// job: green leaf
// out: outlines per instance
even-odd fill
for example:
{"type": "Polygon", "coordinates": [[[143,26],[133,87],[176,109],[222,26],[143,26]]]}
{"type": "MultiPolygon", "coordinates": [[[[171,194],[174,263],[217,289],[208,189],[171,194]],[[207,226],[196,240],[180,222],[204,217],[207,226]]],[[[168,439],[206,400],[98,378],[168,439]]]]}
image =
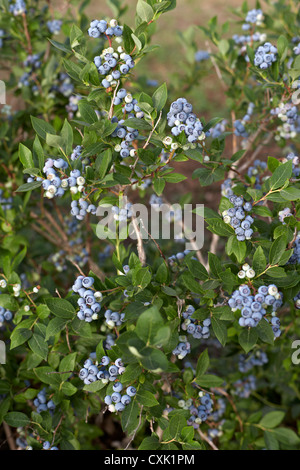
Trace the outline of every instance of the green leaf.
{"type": "Polygon", "coordinates": [[[138,426],[139,422],[139,407],[136,401],[134,399],[129,405],[125,407],[121,414],[121,419],[122,429],[128,433],[129,436],[138,426]]]}
{"type": "Polygon", "coordinates": [[[226,248],[228,255],[234,255],[239,263],[242,264],[245,258],[247,251],[247,245],[245,241],[238,241],[236,237],[236,235],[232,235],[228,240],[227,245],[226,243],[226,248]]]}
{"type": "Polygon", "coordinates": [[[33,160],[32,153],[28,148],[21,143],[19,145],[19,158],[25,169],[26,168],[34,168],[34,164],[33,160]]]}
{"type": "Polygon", "coordinates": [[[271,265],[274,265],[278,263],[285,250],[287,246],[287,240],[285,236],[280,236],[282,237],[279,237],[272,243],[269,254],[269,261],[271,265]]]}
{"type": "Polygon", "coordinates": [[[288,201],[293,201],[300,200],[300,189],[299,189],[294,186],[293,187],[289,187],[281,190],[280,195],[283,198],[288,201]]]}
{"type": "Polygon", "coordinates": [[[4,307],[5,309],[14,311],[18,309],[19,305],[16,298],[9,294],[1,294],[0,297],[0,306],[4,307]]]}
{"type": "Polygon", "coordinates": [[[98,118],[93,108],[86,100],[82,99],[78,102],[78,106],[81,117],[86,123],[91,124],[98,122],[98,118]]]}
{"type": "Polygon", "coordinates": [[[41,186],[43,182],[35,181],[34,182],[26,183],[20,186],[16,191],[17,192],[24,192],[33,190],[41,186]]]}
{"type": "Polygon", "coordinates": [[[279,443],[272,432],[268,431],[265,431],[264,434],[264,439],[266,446],[268,450],[279,450],[279,443]]]}
{"type": "Polygon", "coordinates": [[[168,94],[167,89],[166,83],[164,83],[156,90],[155,91],[152,96],[153,104],[154,106],[157,110],[159,112],[163,109],[166,103],[168,94]]]}
{"type": "Polygon", "coordinates": [[[122,125],[131,128],[141,130],[145,130],[150,131],[152,130],[152,126],[146,121],[142,119],[134,118],[129,118],[131,119],[126,119],[122,125]]]}
{"type": "Polygon", "coordinates": [[[140,361],[142,365],[145,369],[150,370],[156,373],[160,373],[168,368],[168,362],[167,358],[163,352],[157,349],[156,349],[148,347],[141,350],[141,352],[142,356],[140,360],[140,361]]]}
{"type": "Polygon", "coordinates": [[[95,382],[88,384],[83,387],[83,390],[86,391],[95,393],[102,389],[107,385],[101,381],[103,380],[96,380],[95,382]]]}
{"type": "Polygon", "coordinates": [[[153,188],[155,192],[159,197],[163,192],[165,185],[166,182],[165,181],[163,178],[155,178],[153,182],[153,188]]]}
{"type": "Polygon", "coordinates": [[[72,304],[66,300],[65,299],[57,298],[47,298],[45,301],[48,307],[52,313],[58,317],[67,319],[71,319],[74,318],[75,314],[75,310],[72,304]]]}
{"type": "Polygon", "coordinates": [[[157,308],[154,306],[142,313],[139,317],[137,321],[135,331],[138,336],[148,345],[152,344],[152,342],[159,329],[164,326],[164,322],[157,308]]]}
{"type": "Polygon", "coordinates": [[[260,420],[259,425],[266,428],[271,428],[271,429],[276,427],[281,423],[284,418],[285,414],[285,412],[281,411],[272,411],[268,413],[260,420]]]}
{"type": "Polygon", "coordinates": [[[209,366],[210,361],[209,360],[208,349],[205,349],[200,355],[197,362],[196,373],[196,378],[198,378],[203,375],[204,375],[209,366]]]}
{"type": "Polygon", "coordinates": [[[253,348],[256,343],[258,338],[258,334],[256,330],[256,328],[247,328],[245,327],[241,332],[239,336],[239,343],[246,353],[247,353],[253,348]]]}
{"type": "Polygon", "coordinates": [[[176,414],[170,419],[170,423],[168,429],[169,434],[172,439],[176,439],[180,438],[181,432],[186,425],[186,419],[180,414],[176,414]]]}
{"type": "Polygon", "coordinates": [[[170,173],[172,174],[168,174],[164,175],[164,180],[167,182],[174,183],[178,183],[186,179],[187,179],[187,177],[181,174],[177,173],[170,173]]]}
{"type": "Polygon", "coordinates": [[[50,134],[56,134],[55,129],[47,122],[41,119],[31,116],[31,122],[33,127],[35,131],[42,139],[46,140],[46,137],[47,133],[50,134]]]}
{"type": "Polygon", "coordinates": [[[17,328],[12,332],[10,340],[11,340],[10,348],[11,350],[25,343],[32,335],[33,334],[31,330],[23,328],[17,328]]]}
{"type": "Polygon", "coordinates": [[[29,424],[30,424],[30,420],[27,416],[27,415],[21,412],[9,412],[4,416],[4,420],[9,426],[14,427],[19,427],[23,428],[29,424]]]}
{"type": "Polygon", "coordinates": [[[144,21],[148,23],[153,19],[154,13],[154,12],[151,6],[143,0],[138,0],[137,6],[136,9],[137,15],[144,21]]]}
{"type": "Polygon", "coordinates": [[[147,390],[139,390],[136,395],[137,397],[138,403],[147,407],[151,407],[159,405],[159,403],[153,394],[147,390]]]}
{"type": "Polygon", "coordinates": [[[285,445],[292,446],[298,446],[300,442],[300,439],[298,435],[292,430],[288,428],[284,428],[282,427],[273,430],[273,433],[276,439],[281,443],[285,445]]]}
{"type": "Polygon", "coordinates": [[[148,436],[144,438],[138,449],[139,450],[156,450],[160,447],[160,443],[158,437],[154,435],[150,436],[148,436]]]}
{"type": "Polygon", "coordinates": [[[45,335],[46,342],[50,337],[54,336],[59,333],[62,332],[65,327],[67,322],[65,318],[61,318],[57,317],[52,319],[51,319],[47,326],[46,331],[46,337],[45,335]]]}
{"type": "Polygon", "coordinates": [[[289,43],[286,37],[282,35],[278,38],[277,44],[277,48],[279,57],[282,61],[285,58],[288,50],[289,43]]]}
{"type": "Polygon", "coordinates": [[[269,190],[275,190],[283,186],[286,182],[288,180],[291,178],[293,170],[293,166],[292,161],[289,161],[285,163],[276,168],[273,174],[264,184],[269,190]]]}
{"type": "Polygon", "coordinates": [[[45,343],[45,338],[39,334],[35,333],[34,333],[30,340],[29,339],[28,344],[30,348],[34,353],[35,354],[45,360],[47,360],[48,350],[48,346],[46,342],[45,343]]]}
{"type": "Polygon", "coordinates": [[[59,50],[63,51],[61,52],[70,53],[71,55],[72,51],[72,50],[64,44],[58,42],[52,39],[48,39],[49,41],[53,46],[59,50]]]}
{"type": "Polygon", "coordinates": [[[206,374],[195,379],[195,382],[199,385],[204,388],[217,387],[219,387],[223,385],[225,380],[215,375],[210,374],[206,374]]]}
{"type": "Polygon", "coordinates": [[[261,273],[265,270],[266,266],[266,258],[264,254],[264,252],[261,246],[259,246],[256,250],[253,257],[253,269],[257,275],[261,273]]]}
{"type": "Polygon", "coordinates": [[[264,342],[270,344],[274,344],[274,335],[271,324],[270,324],[264,319],[262,319],[258,324],[256,328],[256,330],[260,339],[264,342]]]}
{"type": "Polygon", "coordinates": [[[59,365],[59,372],[63,372],[65,371],[68,373],[64,374],[61,374],[61,380],[63,381],[67,380],[70,376],[75,367],[77,353],[75,352],[70,354],[69,354],[62,359],[59,365]]]}
{"type": "Polygon", "coordinates": [[[73,131],[72,127],[67,120],[66,118],[63,125],[63,126],[61,130],[61,133],[63,145],[62,145],[65,152],[68,156],[72,151],[73,139],[73,131]]]}
{"type": "Polygon", "coordinates": [[[216,336],[216,337],[222,345],[223,346],[225,346],[227,339],[227,328],[225,323],[217,317],[215,316],[214,315],[211,319],[212,327],[213,330],[216,336]]]}

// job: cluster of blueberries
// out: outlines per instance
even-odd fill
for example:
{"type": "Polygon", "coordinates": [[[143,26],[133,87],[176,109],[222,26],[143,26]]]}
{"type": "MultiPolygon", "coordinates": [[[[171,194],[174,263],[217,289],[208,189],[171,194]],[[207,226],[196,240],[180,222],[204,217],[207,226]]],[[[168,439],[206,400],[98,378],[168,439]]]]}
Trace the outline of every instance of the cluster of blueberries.
{"type": "Polygon", "coordinates": [[[298,232],[297,236],[294,242],[292,247],[293,249],[293,253],[288,262],[288,264],[300,264],[300,232],[298,232]]]}
{"type": "Polygon", "coordinates": [[[43,172],[47,178],[37,177],[33,175],[26,179],[28,184],[36,180],[37,181],[42,182],[42,186],[45,191],[44,197],[51,199],[55,197],[61,197],[65,194],[66,189],[70,187],[71,192],[75,195],[78,191],[78,187],[82,187],[81,192],[84,189],[83,184],[85,183],[85,179],[81,177],[80,170],[75,170],[71,171],[69,179],[64,172],[68,167],[68,163],[61,158],[56,159],[48,158],[45,163],[43,168],[43,172]],[[63,177],[60,176],[59,171],[63,172],[63,177]],[[79,185],[77,188],[77,184],[79,185]]]}
{"type": "Polygon", "coordinates": [[[49,411],[50,413],[54,411],[56,407],[56,406],[52,400],[47,401],[47,395],[46,388],[43,389],[38,393],[36,398],[34,399],[33,403],[36,408],[37,413],[40,413],[44,411],[49,411]]]}
{"type": "Polygon", "coordinates": [[[197,50],[194,57],[196,62],[199,62],[207,60],[210,58],[210,54],[205,50],[197,50]]]}
{"type": "Polygon", "coordinates": [[[111,256],[112,248],[110,245],[106,245],[104,249],[98,255],[98,257],[100,265],[101,265],[111,256]]]}
{"type": "Polygon", "coordinates": [[[125,119],[130,119],[134,118],[141,119],[145,116],[141,109],[138,105],[138,101],[129,93],[123,88],[118,90],[118,91],[114,100],[115,105],[121,104],[124,100],[124,105],[123,109],[124,115],[124,119],[118,119],[115,115],[110,122],[117,123],[117,127],[112,134],[112,137],[121,139],[121,142],[115,145],[114,150],[119,153],[122,158],[125,158],[131,156],[135,156],[136,152],[132,144],[134,140],[138,139],[139,135],[139,131],[133,127],[128,126],[124,126],[125,119]]]}
{"type": "Polygon", "coordinates": [[[73,95],[69,97],[69,102],[66,106],[66,109],[68,113],[68,117],[70,120],[73,119],[78,110],[78,103],[82,98],[82,96],[80,95],[73,95]]]}
{"type": "Polygon", "coordinates": [[[233,189],[234,185],[233,181],[229,178],[225,180],[224,181],[221,185],[221,195],[229,199],[230,197],[234,195],[233,189]]]}
{"type": "Polygon", "coordinates": [[[11,321],[13,317],[13,313],[9,310],[5,309],[4,307],[0,306],[0,328],[2,327],[5,321],[11,321]]]}
{"type": "MultiPolygon", "coordinates": [[[[184,250],[183,252],[179,252],[175,254],[168,257],[168,261],[171,267],[172,266],[173,266],[185,258],[190,252],[190,250],[184,250]]],[[[190,307],[192,307],[191,305],[190,307]]]]}
{"type": "Polygon", "coordinates": [[[80,275],[76,279],[72,287],[72,291],[80,296],[77,302],[80,310],[78,311],[77,316],[79,319],[88,322],[98,319],[98,314],[101,309],[102,292],[96,291],[93,287],[94,281],[94,277],[87,277],[80,275]]]}
{"type": "Polygon", "coordinates": [[[88,30],[88,35],[93,38],[101,38],[99,37],[106,38],[110,38],[114,36],[117,37],[121,37],[123,33],[123,29],[122,26],[118,25],[118,24],[117,20],[113,19],[108,23],[106,20],[94,20],[90,23],[90,27],[88,30]]]}
{"type": "Polygon", "coordinates": [[[255,181],[254,186],[257,190],[261,188],[260,179],[261,174],[262,174],[266,171],[267,167],[267,163],[263,161],[256,159],[253,165],[248,168],[247,174],[250,179],[254,178],[255,181]]]}
{"type": "Polygon", "coordinates": [[[180,360],[185,358],[187,354],[189,354],[191,351],[191,346],[189,342],[187,341],[187,337],[185,336],[179,336],[179,344],[173,349],[172,353],[180,359],[180,360]]]}
{"type": "MultiPolygon", "coordinates": [[[[94,62],[100,75],[105,76],[101,83],[103,87],[108,88],[117,83],[115,82],[120,79],[122,75],[128,74],[130,70],[134,68],[135,63],[131,55],[125,53],[121,45],[117,49],[118,52],[115,52],[113,48],[104,49],[101,56],[94,57],[94,62]]],[[[120,104],[121,100],[119,103],[120,96],[116,98],[114,104],[120,104]]]]}
{"type": "Polygon", "coordinates": [[[58,20],[54,19],[55,20],[51,20],[47,21],[47,26],[50,33],[55,35],[59,34],[62,24],[62,20],[58,20]]]}
{"type": "Polygon", "coordinates": [[[121,358],[116,359],[114,363],[113,363],[108,356],[102,356],[100,363],[90,358],[85,361],[83,367],[79,373],[79,378],[87,385],[100,380],[105,384],[117,381],[120,375],[124,374],[125,368],[121,358]]]}
{"type": "Polygon", "coordinates": [[[300,160],[298,156],[296,156],[293,152],[289,153],[283,161],[283,162],[292,160],[293,177],[298,178],[300,175],[300,160]]]}
{"type": "Polygon", "coordinates": [[[245,373],[246,373],[256,366],[261,366],[268,363],[268,358],[265,352],[261,350],[256,351],[251,355],[241,354],[239,357],[238,367],[240,372],[245,373]]]}
{"type": "Polygon", "coordinates": [[[115,340],[113,336],[109,334],[108,334],[105,339],[103,343],[103,345],[104,349],[109,350],[115,345],[115,340]]]}
{"type": "Polygon", "coordinates": [[[293,301],[294,299],[295,304],[295,308],[300,309],[300,292],[294,297],[293,301]]]}
{"type": "MultiPolygon", "coordinates": [[[[232,37],[233,41],[239,46],[243,46],[250,43],[255,42],[262,42],[266,39],[266,35],[263,33],[256,32],[250,35],[242,35],[234,34],[232,37]]],[[[249,58],[247,56],[245,57],[248,62],[249,58]]],[[[242,49],[244,52],[244,47],[242,49]]]]}
{"type": "Polygon", "coordinates": [[[83,148],[81,145],[77,145],[74,149],[70,156],[71,160],[74,161],[81,157],[82,152],[83,148]]]}
{"type": "Polygon", "coordinates": [[[295,54],[296,55],[300,55],[300,41],[293,49],[293,50],[295,54]]]}
{"type": "Polygon", "coordinates": [[[167,115],[168,123],[172,133],[175,137],[179,136],[183,131],[186,136],[189,143],[196,143],[197,141],[205,139],[206,135],[203,131],[203,126],[200,120],[193,112],[193,106],[184,98],[179,98],[175,101],[171,103],[170,109],[167,115]]]}
{"type": "Polygon", "coordinates": [[[286,223],[284,221],[285,218],[288,217],[292,217],[293,215],[290,208],[287,207],[278,212],[278,217],[280,222],[284,225],[286,225],[286,223]]]}
{"type": "Polygon", "coordinates": [[[256,377],[253,375],[249,375],[243,379],[239,379],[233,383],[233,385],[234,389],[232,393],[240,398],[248,398],[252,394],[250,393],[256,389],[256,377]]]}
{"type": "Polygon", "coordinates": [[[105,311],[104,315],[107,326],[112,329],[123,324],[121,323],[124,323],[125,319],[125,313],[113,312],[113,311],[109,309],[105,311]]]}
{"type": "Polygon", "coordinates": [[[235,206],[231,208],[222,212],[223,219],[225,223],[230,225],[235,231],[236,237],[238,241],[242,241],[246,240],[251,239],[253,232],[251,226],[254,220],[250,215],[246,215],[246,212],[251,212],[252,208],[252,204],[249,202],[245,202],[243,196],[237,196],[233,195],[229,197],[229,201],[235,206]]]}
{"type": "MultiPolygon", "coordinates": [[[[266,35],[264,33],[254,32],[253,29],[253,25],[257,26],[261,26],[264,18],[262,10],[258,9],[249,10],[246,16],[245,22],[242,26],[242,31],[247,31],[251,29],[251,34],[247,35],[246,34],[242,35],[235,34],[232,38],[237,45],[243,46],[248,43],[258,42],[262,42],[266,39],[266,35]]],[[[249,59],[246,55],[246,60],[250,60],[249,59]]]]}
{"type": "Polygon", "coordinates": [[[278,135],[274,136],[277,141],[281,138],[286,139],[295,138],[299,130],[299,117],[298,113],[297,108],[292,102],[287,102],[285,103],[281,103],[275,108],[270,111],[271,115],[277,116],[281,120],[282,124],[277,127],[277,131],[278,135]]]}
{"type": "Polygon", "coordinates": [[[67,260],[74,262],[80,267],[83,267],[88,262],[89,254],[86,248],[82,246],[83,240],[81,237],[77,237],[77,238],[73,240],[69,240],[69,246],[72,247],[74,252],[72,254],[68,254],[65,250],[60,250],[59,252],[51,254],[48,259],[54,266],[58,272],[62,272],[67,270],[68,268],[66,261],[67,260]]]}
{"type": "Polygon", "coordinates": [[[258,26],[262,25],[263,19],[264,21],[264,16],[262,10],[260,9],[253,9],[248,11],[245,20],[245,24],[243,24],[242,28],[243,30],[247,30],[250,29],[252,23],[258,26]]]}
{"type": "Polygon", "coordinates": [[[0,29],[0,50],[3,46],[3,41],[4,43],[3,38],[5,35],[5,31],[2,29],[0,29]]]}
{"type": "Polygon", "coordinates": [[[264,70],[270,67],[277,59],[277,50],[276,46],[274,46],[269,42],[267,42],[262,45],[258,47],[255,53],[254,60],[254,65],[258,67],[263,70],[264,70]]]}
{"type": "Polygon", "coordinates": [[[56,91],[60,93],[65,97],[70,97],[72,94],[74,90],[74,86],[70,77],[65,73],[60,72],[54,84],[51,88],[51,91],[56,91]]]}
{"type": "Polygon", "coordinates": [[[238,275],[239,279],[243,279],[246,278],[250,279],[254,278],[256,273],[255,272],[250,266],[248,263],[245,263],[242,267],[242,268],[238,273],[238,275]]]}
{"type": "Polygon", "coordinates": [[[108,406],[109,411],[113,412],[115,411],[120,412],[124,410],[126,406],[130,404],[132,398],[136,395],[137,391],[135,387],[131,386],[126,388],[126,392],[122,395],[123,386],[120,382],[116,382],[113,386],[113,393],[110,395],[106,395],[104,399],[105,404],[108,406]]]}
{"type": "Polygon", "coordinates": [[[206,421],[209,416],[212,412],[213,408],[213,401],[208,393],[205,393],[201,391],[199,393],[199,405],[191,399],[186,400],[179,400],[177,405],[181,408],[189,410],[190,416],[187,422],[187,426],[193,426],[194,429],[198,429],[201,423],[206,421]]]}
{"type": "Polygon", "coordinates": [[[181,325],[181,329],[192,335],[196,339],[208,339],[210,336],[210,331],[211,321],[209,317],[203,320],[203,326],[197,324],[197,320],[193,319],[192,316],[195,311],[195,309],[192,305],[188,305],[185,310],[182,314],[182,318],[185,319],[181,325]]]}
{"type": "Polygon", "coordinates": [[[27,12],[26,8],[26,4],[24,0],[16,0],[15,3],[11,3],[9,6],[9,11],[15,16],[22,15],[22,14],[27,12]]]}
{"type": "Polygon", "coordinates": [[[100,37],[108,39],[110,44],[107,49],[103,49],[102,53],[94,58],[94,62],[98,70],[99,74],[105,77],[102,81],[102,86],[107,89],[116,84],[120,77],[126,75],[130,70],[134,68],[135,63],[131,55],[125,53],[122,46],[119,46],[116,51],[111,45],[111,40],[114,36],[118,44],[122,42],[123,27],[118,24],[117,20],[113,19],[108,23],[104,20],[94,20],[90,23],[90,27],[88,31],[89,36],[95,38],[100,38],[100,37]]]}
{"type": "Polygon", "coordinates": [[[228,123],[229,122],[225,119],[218,123],[210,129],[210,136],[214,139],[219,137],[223,134],[224,134],[226,130],[226,126],[228,123]]]}
{"type": "MultiPolygon", "coordinates": [[[[71,212],[70,212],[72,216],[76,217],[77,220],[83,220],[87,214],[88,213],[92,213],[90,214],[95,215],[97,211],[97,207],[93,204],[91,204],[86,200],[83,198],[79,198],[79,200],[73,200],[71,203],[71,212]]],[[[75,171],[77,170],[72,170],[75,171]]]]}
{"type": "MultiPolygon", "coordinates": [[[[49,199],[56,197],[62,197],[67,189],[70,189],[71,194],[84,193],[85,178],[81,175],[81,171],[78,169],[71,170],[69,178],[64,171],[68,168],[68,164],[64,159],[60,158],[56,159],[48,158],[45,163],[43,171],[47,178],[36,177],[32,175],[27,179],[27,183],[33,182],[34,180],[42,182],[42,186],[45,191],[44,196],[49,199]]],[[[95,205],[91,204],[82,197],[77,200],[72,200],[70,214],[78,220],[83,220],[87,213],[96,214],[97,209],[95,205]]],[[[72,153],[73,159],[80,157],[78,145],[72,153]]]]}
{"type": "Polygon", "coordinates": [[[19,83],[19,87],[25,86],[27,87],[31,86],[31,89],[34,94],[38,91],[38,87],[34,80],[34,75],[35,73],[41,66],[40,54],[32,54],[34,55],[29,54],[23,63],[24,67],[29,68],[29,71],[23,73],[23,74],[20,78],[19,83]]]}
{"type": "Polygon", "coordinates": [[[13,198],[11,196],[9,197],[8,198],[3,195],[4,194],[3,189],[0,189],[0,205],[2,209],[4,211],[12,209],[13,198]]]}
{"type": "Polygon", "coordinates": [[[131,211],[132,203],[127,203],[123,206],[125,207],[120,208],[117,206],[112,206],[112,210],[113,216],[115,220],[121,222],[125,222],[133,216],[132,209],[131,211]]]}
{"type": "Polygon", "coordinates": [[[260,321],[264,318],[268,321],[264,316],[268,313],[267,309],[271,310],[271,324],[275,338],[279,337],[281,333],[280,328],[280,321],[275,312],[282,306],[282,293],[279,292],[277,286],[273,284],[268,286],[263,285],[258,288],[257,294],[253,295],[252,296],[250,287],[244,284],[239,287],[239,289],[234,291],[228,302],[228,304],[233,312],[240,310],[241,314],[239,321],[240,326],[245,327],[256,327],[260,321]]]}
{"type": "Polygon", "coordinates": [[[226,411],[226,402],[224,398],[222,397],[218,397],[215,404],[214,409],[210,417],[210,419],[216,422],[220,421],[222,418],[226,411]]]}
{"type": "Polygon", "coordinates": [[[55,446],[52,446],[50,442],[48,441],[44,441],[43,446],[43,450],[59,450],[59,448],[55,446]]]}
{"type": "Polygon", "coordinates": [[[249,135],[245,127],[245,124],[249,122],[255,106],[254,103],[250,102],[248,106],[247,111],[243,118],[240,120],[235,120],[234,123],[234,134],[237,136],[244,137],[242,138],[247,138],[249,135]]]}

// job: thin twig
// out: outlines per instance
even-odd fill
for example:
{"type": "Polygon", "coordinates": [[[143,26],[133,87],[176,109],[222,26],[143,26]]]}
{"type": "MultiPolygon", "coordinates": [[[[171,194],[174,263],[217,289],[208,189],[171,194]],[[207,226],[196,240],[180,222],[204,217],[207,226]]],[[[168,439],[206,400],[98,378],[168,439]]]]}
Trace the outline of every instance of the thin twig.
{"type": "Polygon", "coordinates": [[[139,428],[141,424],[142,418],[143,406],[142,404],[139,417],[139,421],[137,426],[133,432],[133,433],[128,443],[124,449],[125,450],[127,450],[128,449],[130,445],[133,441],[139,428]]]}
{"type": "Polygon", "coordinates": [[[139,259],[141,263],[141,264],[143,267],[146,263],[146,256],[143,244],[143,240],[141,234],[139,226],[138,228],[137,220],[133,214],[132,219],[132,223],[137,239],[137,248],[139,259]]]}
{"type": "Polygon", "coordinates": [[[199,429],[198,428],[198,432],[201,438],[208,443],[210,447],[214,450],[219,450],[215,444],[209,439],[207,435],[206,435],[199,429]]]}
{"type": "Polygon", "coordinates": [[[3,422],[3,426],[5,433],[8,445],[9,445],[10,450],[17,450],[17,449],[12,433],[10,428],[6,422],[3,422]]]}

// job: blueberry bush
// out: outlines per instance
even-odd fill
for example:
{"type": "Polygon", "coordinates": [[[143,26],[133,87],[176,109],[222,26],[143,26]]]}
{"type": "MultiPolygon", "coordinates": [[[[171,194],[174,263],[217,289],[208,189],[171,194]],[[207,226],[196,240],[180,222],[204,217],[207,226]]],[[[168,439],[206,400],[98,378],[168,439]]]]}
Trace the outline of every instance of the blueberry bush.
{"type": "MultiPolygon", "coordinates": [[[[299,367],[300,325],[300,178],[298,105],[300,101],[300,17],[297,0],[266,1],[253,7],[245,3],[232,12],[236,19],[219,25],[216,16],[206,24],[193,25],[178,37],[183,50],[176,75],[159,84],[138,71],[140,61],[157,50],[152,39],[161,16],[176,8],[176,1],[139,0],[129,26],[122,21],[127,7],[119,0],[109,0],[111,18],[98,12],[96,20],[86,14],[87,2],[73,1],[60,8],[41,0],[0,0],[0,44],[2,80],[10,106],[2,98],[0,110],[1,187],[0,192],[0,326],[1,348],[0,415],[2,448],[44,450],[132,449],[163,450],[259,450],[300,449],[299,367]],[[203,248],[190,237],[191,248],[186,250],[184,237],[141,237],[146,228],[137,216],[136,202],[159,212],[164,205],[163,217],[173,226],[181,217],[174,205],[198,204],[210,190],[214,201],[204,206],[205,236],[203,248]],[[199,89],[208,75],[222,91],[227,106],[211,117],[197,100],[189,98],[191,90],[199,89]],[[116,233],[98,222],[110,206],[116,233]],[[191,168],[198,201],[192,198],[184,168],[191,168]],[[195,36],[204,36],[205,49],[199,50],[195,36]]],[[[202,216],[202,209],[194,206],[193,214],[202,216]]]]}

